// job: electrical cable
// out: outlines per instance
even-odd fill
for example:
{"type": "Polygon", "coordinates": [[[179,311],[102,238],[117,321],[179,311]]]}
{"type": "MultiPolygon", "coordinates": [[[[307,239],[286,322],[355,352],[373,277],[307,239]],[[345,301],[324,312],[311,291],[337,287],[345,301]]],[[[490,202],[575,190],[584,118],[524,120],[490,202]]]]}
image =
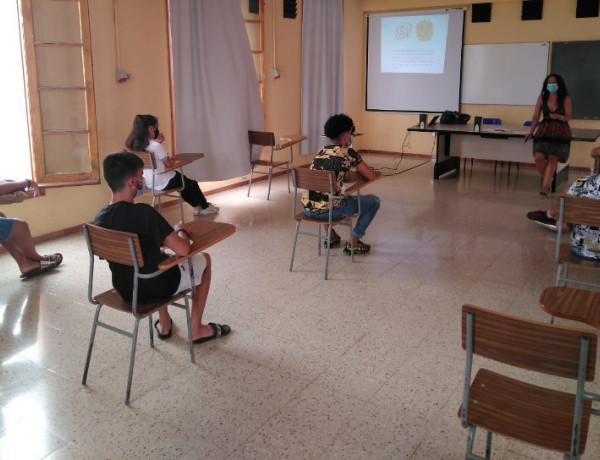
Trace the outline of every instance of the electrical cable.
{"type": "Polygon", "coordinates": [[[385,177],[398,175],[424,165],[432,161],[433,154],[436,143],[435,138],[434,140],[430,154],[426,160],[418,164],[403,170],[398,171],[398,168],[404,158],[404,154],[405,146],[409,136],[412,133],[408,132],[407,133],[402,143],[402,149],[401,147],[400,157],[397,161],[394,167],[388,167],[374,168],[375,171],[381,172],[381,175],[385,177]],[[388,173],[383,171],[392,170],[388,173]]]}

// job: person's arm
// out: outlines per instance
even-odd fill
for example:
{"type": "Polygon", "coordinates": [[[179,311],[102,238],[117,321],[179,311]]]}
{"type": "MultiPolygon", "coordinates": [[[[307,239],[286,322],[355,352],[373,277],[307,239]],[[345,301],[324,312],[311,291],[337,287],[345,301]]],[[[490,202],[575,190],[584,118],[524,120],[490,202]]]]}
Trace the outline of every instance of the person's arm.
{"type": "Polygon", "coordinates": [[[356,166],[356,170],[358,174],[367,180],[371,181],[379,179],[381,175],[380,173],[373,170],[368,166],[364,160],[363,160],[356,166]]]}
{"type": "Polygon", "coordinates": [[[600,145],[599,147],[595,147],[595,148],[591,150],[590,155],[592,158],[596,158],[600,157],[600,145]]]}
{"type": "Polygon", "coordinates": [[[174,226],[174,231],[167,236],[164,241],[164,245],[180,256],[185,256],[190,252],[191,246],[189,239],[189,229],[184,222],[179,222],[174,226]]]}
{"type": "Polygon", "coordinates": [[[528,139],[532,137],[537,127],[537,124],[540,118],[542,105],[542,97],[540,94],[537,99],[536,106],[535,106],[531,121],[531,125],[529,133],[525,136],[525,140],[527,141],[528,139]]]}
{"type": "Polygon", "coordinates": [[[23,190],[33,190],[33,196],[35,197],[40,194],[40,189],[37,183],[31,180],[27,179],[26,180],[5,182],[0,183],[0,195],[8,194],[16,191],[23,190]]]}

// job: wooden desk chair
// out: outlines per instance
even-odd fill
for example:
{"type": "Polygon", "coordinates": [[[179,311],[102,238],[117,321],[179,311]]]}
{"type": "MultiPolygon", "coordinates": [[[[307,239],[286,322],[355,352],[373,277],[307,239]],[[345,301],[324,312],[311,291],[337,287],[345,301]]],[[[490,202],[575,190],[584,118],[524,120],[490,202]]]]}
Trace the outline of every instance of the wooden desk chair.
{"type": "Polygon", "coordinates": [[[469,429],[465,459],[484,459],[472,452],[477,427],[487,430],[486,449],[486,459],[490,459],[492,432],[540,447],[565,454],[565,458],[578,459],[585,449],[591,410],[591,398],[585,390],[585,383],[594,380],[597,342],[597,333],[587,330],[554,325],[520,318],[465,304],[462,310],[462,345],[466,352],[466,358],[463,401],[459,414],[463,427],[469,429]],[[485,369],[479,369],[472,383],[471,378],[473,355],[477,355],[525,370],[575,380],[573,394],[535,385],[485,369]]]}
{"type": "Polygon", "coordinates": [[[152,182],[149,187],[145,186],[145,193],[149,193],[153,195],[152,202],[152,206],[155,206],[155,201],[158,200],[158,210],[162,215],[162,208],[161,197],[169,197],[178,198],[180,210],[181,220],[184,220],[183,202],[181,194],[185,187],[185,183],[183,179],[183,171],[181,167],[178,170],[181,176],[181,186],[174,188],[159,190],[155,190],[154,185],[156,176],[166,173],[157,171],[157,162],[154,153],[145,151],[139,151],[127,150],[131,153],[133,153],[139,157],[144,163],[144,169],[152,169],[152,182]]]}
{"type": "MultiPolygon", "coordinates": [[[[185,310],[187,319],[189,348],[191,360],[194,364],[195,360],[192,338],[189,301],[193,295],[193,289],[189,289],[180,293],[165,301],[146,303],[137,302],[138,286],[138,280],[154,278],[165,270],[159,270],[149,274],[143,274],[138,270],[144,266],[144,262],[139,241],[137,234],[110,230],[87,223],[83,228],[90,256],[90,262],[88,292],[88,299],[96,308],[82,382],[85,386],[96,332],[98,326],[126,336],[132,339],[125,403],[129,403],[139,323],[143,319],[148,317],[150,340],[150,346],[154,348],[152,314],[164,306],[173,305],[185,310]],[[127,302],[113,289],[94,295],[93,290],[95,256],[110,262],[132,266],[134,270],[133,287],[133,302],[127,302]],[[134,316],[134,323],[133,332],[127,331],[99,320],[100,311],[103,306],[134,316]],[[183,298],[184,304],[180,302],[183,298]]],[[[190,278],[193,271],[190,263],[190,278]]],[[[192,286],[196,285],[192,279],[192,286]]]]}
{"type": "MultiPolygon", "coordinates": [[[[304,167],[299,167],[292,170],[294,186],[294,196],[293,217],[296,222],[296,227],[293,247],[290,265],[290,272],[292,271],[298,236],[300,234],[318,238],[318,254],[321,255],[321,241],[330,241],[333,226],[338,225],[348,225],[350,232],[350,239],[352,236],[352,216],[337,220],[332,217],[333,209],[330,207],[327,220],[322,220],[309,217],[301,210],[298,213],[299,190],[308,190],[329,193],[332,199],[339,198],[343,198],[334,194],[336,182],[335,172],[331,171],[315,170],[304,167]],[[304,231],[300,231],[300,226],[303,221],[316,223],[318,227],[318,233],[304,231]],[[329,229],[327,235],[323,235],[320,227],[324,224],[329,224],[329,229]]],[[[326,253],[325,272],[324,279],[328,280],[328,262],[330,250],[329,243],[326,246],[326,253]]],[[[354,263],[354,249],[352,246],[351,251],[351,259],[354,263]]],[[[360,199],[358,213],[360,214],[360,199]]]]}
{"type": "Polygon", "coordinates": [[[564,285],[565,286],[569,283],[577,284],[599,288],[600,284],[572,278],[568,278],[568,269],[569,265],[595,270],[600,270],[600,260],[588,259],[575,254],[571,249],[571,241],[567,242],[562,241],[563,230],[566,224],[590,226],[591,227],[600,227],[600,200],[566,195],[560,198],[560,210],[557,228],[557,235],[555,255],[555,260],[558,265],[556,280],[556,286],[564,285]]]}
{"type": "Polygon", "coordinates": [[[283,150],[281,146],[275,144],[274,132],[248,131],[250,151],[251,172],[249,180],[249,184],[247,196],[249,196],[254,173],[259,174],[268,175],[268,192],[267,199],[270,199],[270,194],[273,171],[273,169],[286,169],[288,184],[288,193],[290,193],[290,165],[293,161],[293,151],[290,145],[290,160],[274,161],[274,151],[283,150]],[[260,159],[254,160],[252,153],[254,145],[265,147],[270,147],[270,156],[268,160],[264,160],[260,159]],[[255,170],[256,166],[267,167],[267,172],[255,170]]]}

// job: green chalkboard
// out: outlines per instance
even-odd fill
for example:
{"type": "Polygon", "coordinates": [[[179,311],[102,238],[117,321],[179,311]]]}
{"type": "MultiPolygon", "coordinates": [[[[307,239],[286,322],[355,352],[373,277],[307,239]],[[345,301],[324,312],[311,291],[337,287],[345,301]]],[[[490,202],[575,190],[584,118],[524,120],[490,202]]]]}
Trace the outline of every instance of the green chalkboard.
{"type": "Polygon", "coordinates": [[[564,79],[573,103],[572,119],[600,119],[600,41],[574,41],[572,42],[553,42],[551,56],[551,73],[560,74],[564,79]]]}

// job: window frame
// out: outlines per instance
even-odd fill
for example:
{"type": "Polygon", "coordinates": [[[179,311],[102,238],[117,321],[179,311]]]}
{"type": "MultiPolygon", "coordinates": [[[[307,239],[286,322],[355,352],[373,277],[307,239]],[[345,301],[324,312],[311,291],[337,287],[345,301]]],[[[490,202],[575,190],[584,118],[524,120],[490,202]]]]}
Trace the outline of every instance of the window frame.
{"type": "MultiPolygon", "coordinates": [[[[23,71],[24,75],[28,122],[32,176],[35,181],[46,187],[59,187],[92,184],[100,183],[99,159],[94,91],[92,70],[91,39],[88,0],[61,0],[79,4],[79,24],[81,32],[81,43],[37,42],[34,36],[32,0],[18,0],[19,15],[21,22],[21,47],[23,58],[23,71]],[[40,101],[40,90],[49,89],[38,86],[38,72],[36,58],[36,46],[80,46],[82,50],[82,58],[85,105],[85,114],[87,121],[87,129],[81,130],[48,130],[44,132],[42,128],[42,107],[40,101]],[[88,149],[89,171],[61,173],[49,173],[46,169],[43,139],[44,134],[49,135],[74,134],[72,133],[87,133],[88,149]]],[[[52,90],[73,89],[73,87],[53,87],[52,90]]]]}

